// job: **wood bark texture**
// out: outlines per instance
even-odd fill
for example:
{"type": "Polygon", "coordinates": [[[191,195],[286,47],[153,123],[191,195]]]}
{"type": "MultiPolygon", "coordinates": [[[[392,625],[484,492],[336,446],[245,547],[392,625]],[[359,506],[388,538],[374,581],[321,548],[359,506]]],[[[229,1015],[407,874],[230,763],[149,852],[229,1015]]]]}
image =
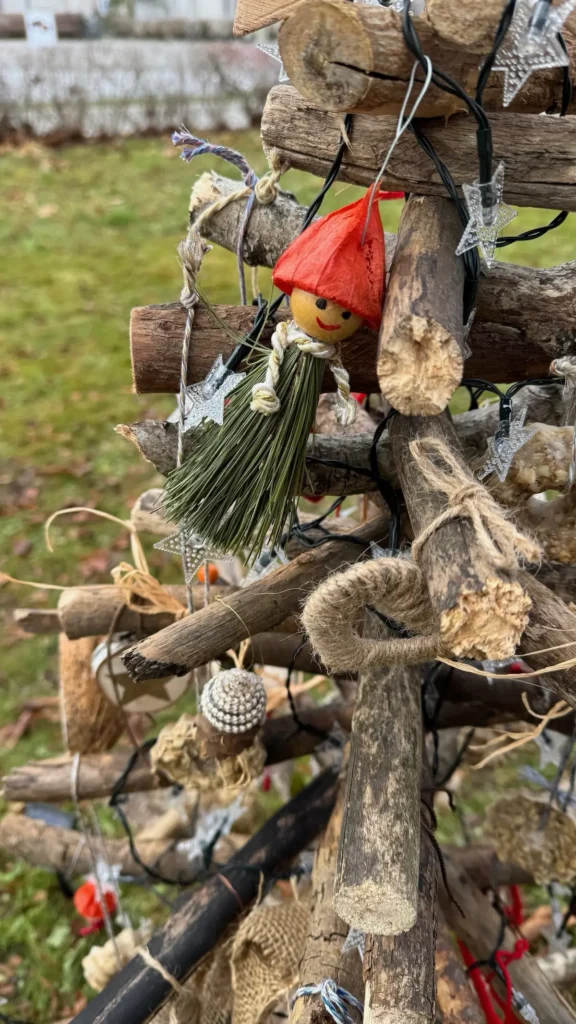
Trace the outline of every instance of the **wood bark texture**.
{"type": "MultiPolygon", "coordinates": [[[[144,636],[156,632],[175,621],[175,615],[171,612],[142,613],[124,606],[123,595],[117,586],[105,586],[69,588],[63,591],[58,604],[59,627],[70,640],[107,634],[111,626],[115,621],[115,632],[128,632],[144,636]]],[[[170,586],[165,589],[186,608],[186,588],[182,586],[170,586]]],[[[194,586],[192,590],[195,611],[204,607],[204,586],[194,586]]],[[[211,595],[213,601],[219,596],[226,599],[236,588],[224,587],[213,587],[211,595]]]]}
{"type": "MultiPolygon", "coordinates": [[[[243,588],[224,603],[218,602],[170,626],[126,651],[122,658],[131,675],[138,680],[169,674],[183,675],[190,669],[207,663],[248,636],[269,630],[288,615],[297,611],[308,590],[342,565],[359,557],[361,547],[356,544],[333,541],[305,553],[272,573],[243,588]]],[[[369,546],[370,541],[380,539],[387,533],[386,519],[379,518],[371,521],[358,529],[355,534],[369,546]]]]}
{"type": "MultiPolygon", "coordinates": [[[[312,888],[309,929],[299,966],[299,982],[301,986],[318,984],[326,978],[332,978],[338,986],[343,988],[360,1000],[363,995],[362,962],[356,948],[342,955],[342,947],[348,932],[348,927],[336,912],[333,903],[333,890],[338,844],[342,823],[344,796],[344,786],[341,780],[335,808],[325,831],[320,839],[315,855],[312,876],[312,888]]],[[[333,1024],[333,1019],[324,1007],[319,995],[301,997],[296,1000],[290,1014],[289,1024],[333,1024]]]]}
{"type": "Polygon", "coordinates": [[[442,914],[438,912],[438,925],[435,961],[436,969],[437,1005],[441,1015],[442,1024],[485,1024],[485,1018],[481,1008],[442,914]]]}
{"type": "Polygon", "coordinates": [[[108,700],[91,672],[91,658],[96,642],[95,638],[71,640],[61,633],[59,640],[59,675],[64,742],[71,753],[89,754],[109,750],[124,732],[126,725],[126,717],[123,710],[108,700]]]}
{"type": "MultiPolygon", "coordinates": [[[[296,797],[278,811],[223,867],[200,888],[180,898],[166,925],[154,934],[148,945],[149,952],[179,981],[183,981],[221,937],[227,927],[258,894],[261,876],[267,877],[279,864],[290,860],[309,844],[327,823],[335,802],[337,783],[337,774],[330,770],[319,776],[296,797]]],[[[171,986],[158,971],[150,968],[137,956],[74,1018],[75,1024],[144,1024],[150,1020],[171,994],[171,986]]]]}
{"type": "MultiPolygon", "coordinates": [[[[576,658],[576,613],[554,593],[536,578],[524,572],[520,577],[522,584],[532,601],[532,605],[528,624],[521,638],[518,653],[527,657],[527,662],[533,671],[538,671],[576,658]],[[532,653],[541,650],[545,653],[532,653]],[[555,647],[559,649],[546,650],[555,647]]],[[[576,709],[576,663],[566,669],[541,677],[542,683],[551,687],[569,704],[576,709]]]]}
{"type": "MultiPolygon", "coordinates": [[[[429,589],[432,603],[438,614],[442,639],[448,648],[459,656],[496,659],[511,656],[521,636],[530,604],[520,583],[510,574],[494,567],[469,520],[454,519],[445,523],[429,537],[421,552],[421,567],[429,589]]],[[[434,490],[414,461],[409,447],[412,441],[430,438],[442,441],[461,465],[463,472],[473,479],[463,458],[456,433],[447,412],[435,417],[392,417],[389,432],[409,516],[416,537],[445,510],[447,503],[445,496],[434,490]]]]}
{"type": "MultiPolygon", "coordinates": [[[[576,210],[576,121],[572,118],[548,118],[535,114],[497,114],[489,115],[493,136],[495,166],[502,159],[506,165],[505,201],[513,205],[576,210]]],[[[326,177],[340,143],[340,128],[337,115],[320,110],[290,86],[276,86],[269,93],[262,119],[261,133],[265,149],[274,147],[295,168],[326,177]]],[[[367,186],[371,184],[388,151],[396,130],[397,118],[393,116],[371,117],[360,113],[354,120],[350,135],[351,144],[338,176],[340,180],[367,186]]],[[[442,118],[426,123],[426,136],[449,168],[457,186],[474,181],[477,175],[476,122],[467,117],[454,117],[446,124],[442,118]]],[[[427,156],[412,135],[406,131],[395,150],[382,181],[382,188],[420,194],[445,195],[445,188],[427,156]]]]}
{"type": "MultiPolygon", "coordinates": [[[[334,890],[334,907],[352,928],[379,935],[394,935],[412,929],[417,917],[420,844],[421,715],[420,710],[421,671],[415,666],[378,667],[362,673],[352,727],[349,764],[347,769],[345,806],[334,890]]],[[[364,635],[383,640],[393,633],[371,611],[365,611],[364,635]]]]}
{"type": "MultiPolygon", "coordinates": [[[[484,268],[479,282],[475,318],[469,338],[472,353],[479,352],[478,358],[495,359],[489,350],[504,347],[508,360],[518,348],[517,360],[531,354],[533,346],[540,346],[549,358],[568,354],[573,350],[576,337],[576,263],[568,263],[550,268],[532,268],[499,262],[490,270],[484,268]]],[[[290,194],[280,191],[277,200],[268,206],[256,206],[251,214],[244,240],[243,254],[245,262],[252,266],[273,267],[279,257],[300,231],[306,211],[290,194]]],[[[214,213],[202,226],[201,231],[206,238],[235,253],[246,200],[239,200],[214,213]]],[[[237,181],[212,173],[201,177],[193,189],[191,203],[195,212],[202,213],[210,203],[237,190],[237,181]]],[[[396,236],[386,233],[386,259],[389,266],[395,251],[396,236]]],[[[534,375],[528,361],[513,379],[534,375]]],[[[504,380],[507,366],[500,362],[500,373],[490,377],[494,380],[504,380]]],[[[551,422],[547,416],[533,415],[532,420],[551,422]]],[[[466,372],[470,377],[472,364],[468,362],[466,372]]]]}
{"type": "MultiPolygon", "coordinates": [[[[445,857],[447,876],[451,894],[463,910],[463,914],[459,911],[450,898],[444,886],[439,883],[438,896],[440,905],[449,926],[468,947],[476,959],[485,959],[491,956],[495,948],[500,930],[500,917],[488,898],[475,888],[465,870],[458,867],[451,858],[445,857]]],[[[521,959],[510,963],[508,969],[512,984],[532,1007],[541,1024],[575,1024],[576,1015],[540,970],[535,959],[528,952],[521,959]]],[[[503,945],[503,949],[513,949],[515,940],[507,928],[503,945]]]]}
{"type": "MultiPolygon", "coordinates": [[[[436,1024],[435,963],[436,917],[436,854],[426,831],[423,827],[420,836],[420,865],[419,874],[417,920],[410,930],[394,936],[375,935],[367,936],[365,960],[364,959],[365,999],[364,1024],[436,1024]]],[[[422,783],[429,786],[430,780],[427,764],[423,761],[422,783]]]]}
{"type": "MultiPolygon", "coordinates": [[[[488,50],[492,44],[498,25],[506,4],[506,0],[488,0],[480,5],[459,4],[458,0],[427,0],[426,11],[428,20],[439,37],[459,47],[466,47],[475,52],[483,52],[488,50]]],[[[576,30],[576,13],[572,12],[566,20],[565,26],[572,36],[576,30]]]]}
{"type": "Polygon", "coordinates": [[[395,253],[391,268],[379,341],[377,370],[381,393],[398,412],[407,415],[435,415],[446,408],[463,375],[463,308],[464,264],[455,252],[463,229],[453,203],[445,198],[411,195],[402,211],[395,253]]]}
{"type": "MultiPolygon", "coordinates": [[[[390,9],[359,5],[355,9],[343,0],[311,0],[295,9],[283,24],[279,36],[280,53],[291,83],[306,98],[326,110],[357,113],[397,114],[403,103],[414,60],[404,41],[401,15],[390,9]]],[[[454,78],[473,96],[480,63],[479,54],[468,47],[454,46],[439,37],[425,15],[414,18],[423,51],[435,64],[454,78]]],[[[506,110],[525,112],[560,111],[562,103],[562,75],[559,68],[532,75],[506,110]]],[[[447,116],[468,111],[460,98],[447,93],[432,84],[422,101],[418,113],[421,118],[447,116]]],[[[501,110],[503,105],[503,80],[501,76],[490,76],[481,102],[486,110],[501,110]]]]}
{"type": "Polygon", "coordinates": [[[243,36],[268,26],[284,18],[298,0],[237,0],[233,30],[234,36],[243,36]]]}

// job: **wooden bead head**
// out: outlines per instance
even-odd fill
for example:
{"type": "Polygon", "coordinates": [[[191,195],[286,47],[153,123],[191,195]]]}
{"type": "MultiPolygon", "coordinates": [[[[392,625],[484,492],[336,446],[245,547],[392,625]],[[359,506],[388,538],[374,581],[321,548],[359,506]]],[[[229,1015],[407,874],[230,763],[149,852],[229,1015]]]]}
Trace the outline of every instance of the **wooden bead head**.
{"type": "Polygon", "coordinates": [[[323,298],[296,287],[291,291],[290,304],[293,317],[298,327],[309,336],[327,343],[336,344],[349,338],[359,329],[363,322],[361,317],[329,300],[323,298]]]}

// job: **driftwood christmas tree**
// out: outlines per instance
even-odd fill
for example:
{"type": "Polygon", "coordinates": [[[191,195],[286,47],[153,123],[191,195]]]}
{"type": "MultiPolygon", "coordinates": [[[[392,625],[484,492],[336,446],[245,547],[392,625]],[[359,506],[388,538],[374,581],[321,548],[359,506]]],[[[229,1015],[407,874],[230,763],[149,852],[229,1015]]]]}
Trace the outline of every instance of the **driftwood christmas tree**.
{"type": "MultiPolygon", "coordinates": [[[[111,935],[86,969],[99,993],[76,1018],[80,1024],[142,1024],[168,1011],[176,1021],[258,1024],[279,1011],[295,1022],[410,1024],[515,1021],[570,1024],[576,1013],[555,984],[574,975],[573,961],[532,955],[518,911],[504,902],[505,886],[576,882],[571,801],[575,769],[562,796],[576,728],[576,610],[573,395],[576,379],[576,262],[539,271],[494,260],[515,205],[541,208],[543,228],[519,236],[525,246],[576,208],[576,134],[572,96],[574,3],[474,0],[393,0],[237,0],[236,31],[240,35],[279,21],[279,54],[290,81],[271,90],[262,119],[262,142],[271,170],[260,180],[236,152],[176,132],[186,160],[205,151],[234,163],[244,182],[211,171],[195,181],[190,202],[190,233],[180,252],[185,277],[180,302],[132,310],[130,337],[135,392],[179,394],[178,422],[141,421],[115,428],[168,482],[138,499],[129,522],[134,560],[106,587],[71,587],[51,612],[19,608],[15,619],[28,633],[60,633],[62,707],[69,754],[17,768],[4,779],[4,798],[13,803],[74,801],[85,826],[86,849],[78,850],[78,833],[10,812],[0,824],[0,846],[72,876],[94,868],[89,802],[107,798],[127,828],[127,840],[98,840],[99,861],[184,888],[165,926],[150,937],[126,927],[118,937],[101,869],[91,896],[111,935]],[[441,847],[436,837],[435,801],[464,755],[469,734],[446,770],[441,762],[449,731],[500,726],[513,744],[541,734],[563,736],[564,751],[548,802],[528,797],[496,802],[489,815],[490,846],[441,847]],[[323,770],[258,829],[235,830],[223,814],[209,843],[197,841],[189,822],[246,792],[251,799],[262,775],[307,756],[323,770]],[[268,267],[289,300],[209,307],[195,291],[201,261],[209,300],[210,241],[237,254],[245,300],[244,267],[268,267]],[[168,814],[133,838],[121,803],[129,793],[162,794],[177,785],[185,795],[188,830],[168,814]],[[146,531],[183,561],[185,585],[164,587],[150,574],[137,536],[146,531]],[[168,708],[191,684],[195,672],[197,702],[141,747],[131,714],[168,708]],[[316,173],[327,183],[308,211],[279,183],[289,167],[316,173]],[[362,198],[323,218],[320,200],[334,180],[365,186],[362,198]],[[381,228],[382,188],[406,197],[396,237],[381,228]],[[330,700],[317,704],[303,696],[319,677],[332,680],[330,700]],[[470,393],[470,411],[451,416],[449,405],[462,381],[470,393]],[[300,497],[327,500],[318,517],[296,510],[300,497]],[[127,729],[134,743],[133,755],[111,747],[127,729]],[[218,563],[222,578],[211,587],[209,563],[218,563]]],[[[555,937],[565,936],[573,898],[555,937]]]]}

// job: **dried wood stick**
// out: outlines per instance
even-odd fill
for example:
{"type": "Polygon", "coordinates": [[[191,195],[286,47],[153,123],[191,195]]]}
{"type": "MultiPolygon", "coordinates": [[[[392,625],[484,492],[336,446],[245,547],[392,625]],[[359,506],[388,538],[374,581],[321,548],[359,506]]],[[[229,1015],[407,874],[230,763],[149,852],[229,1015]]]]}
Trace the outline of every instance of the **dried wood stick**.
{"type": "MultiPolygon", "coordinates": [[[[485,959],[493,954],[500,931],[500,918],[487,897],[475,888],[465,870],[460,868],[451,857],[445,856],[445,862],[450,892],[465,913],[460,912],[450,899],[444,886],[438,886],[438,899],[449,926],[468,947],[476,959],[485,959]]],[[[509,963],[508,970],[513,986],[531,1006],[541,1024],[574,1024],[576,1017],[573,1011],[537,966],[538,961],[526,953],[521,959],[509,963]]],[[[514,938],[507,928],[502,948],[510,950],[514,948],[514,938]]]]}
{"type": "MultiPolygon", "coordinates": [[[[404,42],[401,15],[392,10],[359,5],[353,9],[343,0],[311,0],[293,10],[283,24],[279,36],[280,53],[291,83],[306,98],[325,110],[358,113],[397,114],[403,102],[414,59],[404,42]]],[[[470,45],[455,47],[441,38],[425,15],[415,19],[422,50],[436,64],[450,74],[469,92],[474,92],[482,50],[475,50],[470,45]]],[[[562,102],[562,76],[559,68],[532,76],[506,110],[526,112],[560,111],[562,102]]],[[[418,113],[423,118],[447,116],[468,110],[461,99],[443,92],[432,84],[422,101],[418,113]]],[[[483,106],[488,110],[503,109],[503,81],[500,75],[489,78],[483,97],[483,106]]]]}
{"type": "MultiPolygon", "coordinates": [[[[192,616],[177,622],[128,650],[123,656],[124,663],[133,677],[138,680],[170,674],[182,675],[192,668],[206,663],[248,636],[268,630],[299,609],[300,604],[309,589],[344,563],[359,557],[362,547],[351,543],[332,541],[318,548],[304,553],[272,573],[247,586],[223,602],[216,602],[192,616]]],[[[381,539],[387,532],[386,519],[381,518],[371,521],[358,529],[356,535],[368,547],[371,540],[381,539]]]]}
{"type": "MultiPolygon", "coordinates": [[[[363,992],[362,963],[356,948],[342,955],[342,947],[349,928],[336,912],[333,902],[334,879],[339,838],[342,825],[344,802],[344,784],[341,780],[335,808],[325,831],[320,839],[315,855],[312,876],[311,912],[308,933],[299,965],[299,987],[320,984],[327,977],[361,1001],[363,992]]],[[[296,1000],[290,1013],[289,1024],[333,1024],[333,1019],[324,1007],[319,995],[304,995],[296,1000]]]]}
{"type": "Polygon", "coordinates": [[[448,199],[411,195],[402,211],[395,253],[391,268],[379,341],[377,369],[381,393],[397,411],[407,415],[432,415],[443,412],[460,382],[463,374],[463,304],[464,264],[455,252],[463,228],[453,203],[448,199]]]}
{"type": "MultiPolygon", "coordinates": [[[[248,906],[258,893],[262,874],[268,878],[280,863],[285,864],[307,846],[324,827],[333,809],[336,794],[337,776],[332,770],[319,776],[296,797],[283,807],[211,878],[199,889],[183,896],[165,926],[154,935],[148,944],[149,953],[178,981],[183,981],[214,946],[230,923],[248,906]]],[[[171,985],[160,972],[146,965],[137,955],[74,1019],[75,1024],[146,1024],[171,994],[171,985]]]]}
{"type": "MultiPolygon", "coordinates": [[[[350,758],[347,772],[345,805],[334,889],[334,905],[337,912],[352,928],[379,935],[395,935],[413,928],[417,918],[420,840],[421,715],[420,710],[421,672],[418,667],[396,666],[367,670],[361,674],[356,707],[352,724],[350,758]]],[[[363,635],[382,640],[393,633],[372,612],[366,611],[363,635]]]]}
{"type": "Polygon", "coordinates": [[[108,700],[92,674],[91,659],[96,642],[95,638],[71,640],[61,633],[59,640],[59,676],[64,743],[71,753],[78,752],[82,754],[97,753],[108,750],[114,745],[126,728],[126,716],[123,710],[108,700]]]}
{"type": "MultiPolygon", "coordinates": [[[[436,887],[437,855],[423,827],[420,836],[420,860],[418,890],[417,921],[410,930],[394,936],[378,935],[367,936],[364,970],[365,983],[364,1020],[372,1024],[436,1024],[435,988],[436,887]]],[[[422,777],[424,787],[429,785],[429,770],[424,756],[422,777]]]]}
{"type": "MultiPolygon", "coordinates": [[[[465,365],[465,376],[498,381],[521,380],[545,376],[548,372],[551,356],[576,353],[574,324],[564,327],[564,317],[574,292],[574,274],[562,314],[556,321],[555,305],[548,308],[548,315],[553,318],[547,332],[544,324],[545,304],[553,289],[553,272],[540,271],[541,275],[550,274],[545,290],[536,290],[524,305],[521,298],[529,286],[538,289],[530,271],[522,278],[523,287],[516,290],[514,278],[510,274],[510,284],[515,300],[508,313],[502,311],[495,320],[477,320],[470,336],[471,354],[465,365]],[[529,311],[538,307],[538,317],[530,324],[529,311]],[[547,350],[539,341],[546,338],[547,350]]],[[[134,390],[139,394],[176,392],[179,380],[181,340],[185,322],[185,312],[179,303],[137,307],[131,311],[130,338],[134,390]]],[[[206,310],[199,306],[196,316],[195,333],[199,344],[192,347],[189,361],[187,383],[202,381],[220,352],[226,359],[234,345],[206,310]]],[[[362,328],[344,354],[353,389],[367,393],[377,393],[379,389],[376,371],[377,335],[369,328],[362,328]]],[[[253,306],[215,306],[218,316],[240,334],[250,329],[253,318],[253,306]]],[[[290,317],[289,310],[284,307],[264,330],[259,340],[268,345],[276,322],[290,317]]],[[[321,389],[326,392],[335,390],[333,378],[326,373],[321,389]]],[[[566,281],[567,270],[572,264],[562,267],[562,283],[566,281]]],[[[484,313],[489,316],[490,308],[487,302],[484,313]]]]}
{"type": "MultiPolygon", "coordinates": [[[[450,519],[429,536],[421,551],[421,565],[440,624],[440,634],[446,646],[456,654],[470,657],[491,658],[507,657],[513,654],[526,623],[530,602],[514,574],[495,565],[491,555],[468,519],[450,519]]],[[[414,460],[411,444],[415,441],[436,440],[444,446],[461,468],[463,475],[473,482],[473,478],[464,461],[454,428],[448,414],[432,417],[392,417],[389,432],[409,516],[416,539],[449,505],[446,495],[436,491],[414,460]]]]}
{"type": "MultiPolygon", "coordinates": [[[[506,167],[505,200],[513,205],[572,210],[576,209],[576,128],[569,119],[548,118],[533,114],[514,114],[497,113],[489,115],[493,136],[495,160],[504,160],[506,167]]],[[[295,168],[326,176],[339,145],[340,129],[337,115],[319,109],[290,86],[276,86],[269,93],[262,118],[261,134],[265,149],[273,148],[295,168]]],[[[344,157],[338,179],[366,186],[371,184],[387,153],[396,130],[396,116],[372,117],[360,114],[355,118],[351,131],[351,148],[344,157]]],[[[474,180],[477,168],[475,121],[471,118],[454,117],[446,125],[442,118],[426,124],[426,134],[442,160],[446,162],[457,185],[474,180]]],[[[382,188],[420,194],[445,195],[445,188],[427,156],[408,131],[402,137],[393,154],[382,182],[382,188]]]]}
{"type": "MultiPolygon", "coordinates": [[[[519,578],[532,603],[528,624],[523,633],[518,650],[519,654],[527,656],[527,662],[534,672],[576,658],[576,613],[555,594],[536,578],[526,573],[521,573],[519,578]],[[544,650],[544,653],[532,653],[544,650]],[[556,647],[560,649],[545,650],[556,647]]],[[[551,687],[572,707],[576,707],[576,665],[542,677],[542,683],[551,687]]]]}
{"type": "MultiPolygon", "coordinates": [[[[474,52],[487,52],[491,46],[507,0],[487,0],[481,5],[471,5],[459,3],[458,0],[428,0],[426,7],[427,20],[440,38],[460,48],[467,48],[474,52]]],[[[572,35],[576,32],[576,15],[573,11],[568,17],[565,23],[567,34],[572,35]]]]}
{"type": "Polygon", "coordinates": [[[475,993],[471,986],[460,957],[456,949],[442,913],[438,912],[438,929],[436,939],[436,952],[435,957],[437,996],[437,1007],[441,1014],[442,1024],[485,1024],[485,1018],[475,993]]]}

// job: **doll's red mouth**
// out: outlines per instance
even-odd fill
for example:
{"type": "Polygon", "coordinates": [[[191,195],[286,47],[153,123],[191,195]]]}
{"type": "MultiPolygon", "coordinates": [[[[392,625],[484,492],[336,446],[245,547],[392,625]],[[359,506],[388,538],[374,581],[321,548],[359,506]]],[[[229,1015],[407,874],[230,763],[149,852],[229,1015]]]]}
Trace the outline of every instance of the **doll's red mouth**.
{"type": "Polygon", "coordinates": [[[326,324],[317,317],[316,320],[317,324],[324,330],[328,331],[332,331],[339,330],[340,326],[339,324],[333,325],[326,324]]]}

